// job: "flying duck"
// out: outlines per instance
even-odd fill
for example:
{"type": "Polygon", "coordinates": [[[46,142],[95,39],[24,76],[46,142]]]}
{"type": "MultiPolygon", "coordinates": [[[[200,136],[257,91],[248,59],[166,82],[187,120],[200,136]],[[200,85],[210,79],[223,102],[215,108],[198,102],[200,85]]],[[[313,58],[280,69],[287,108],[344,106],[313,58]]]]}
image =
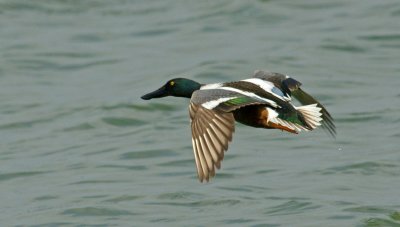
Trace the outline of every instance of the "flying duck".
{"type": "Polygon", "coordinates": [[[257,70],[252,78],[231,82],[208,84],[201,84],[190,79],[180,78],[171,79],[159,89],[140,97],[145,100],[170,96],[190,98],[189,111],[191,122],[192,143],[199,182],[207,181],[215,175],[215,168],[219,169],[229,142],[232,141],[232,136],[235,130],[235,121],[251,127],[271,129],[278,129],[296,134],[302,131],[311,131],[321,125],[331,135],[335,138],[336,130],[332,117],[323,105],[299,87],[303,84],[288,76],[278,73],[257,70]],[[294,96],[303,106],[294,106],[291,101],[294,96]]]}

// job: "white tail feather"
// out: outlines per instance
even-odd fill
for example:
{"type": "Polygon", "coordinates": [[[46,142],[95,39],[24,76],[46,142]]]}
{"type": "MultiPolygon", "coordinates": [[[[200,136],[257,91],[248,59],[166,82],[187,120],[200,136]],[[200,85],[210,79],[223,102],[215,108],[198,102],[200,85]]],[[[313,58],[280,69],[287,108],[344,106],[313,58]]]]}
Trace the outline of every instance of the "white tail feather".
{"type": "Polygon", "coordinates": [[[278,118],[274,118],[270,120],[272,121],[271,122],[284,126],[288,128],[297,131],[295,132],[299,132],[303,130],[306,131],[308,131],[308,129],[306,129],[306,128],[302,126],[285,120],[278,118]]]}
{"type": "Polygon", "coordinates": [[[320,121],[322,121],[321,114],[322,116],[321,109],[321,108],[316,105],[318,104],[310,104],[312,105],[308,105],[297,107],[295,108],[303,115],[306,122],[312,129],[315,129],[316,127],[321,125],[320,121]]]}

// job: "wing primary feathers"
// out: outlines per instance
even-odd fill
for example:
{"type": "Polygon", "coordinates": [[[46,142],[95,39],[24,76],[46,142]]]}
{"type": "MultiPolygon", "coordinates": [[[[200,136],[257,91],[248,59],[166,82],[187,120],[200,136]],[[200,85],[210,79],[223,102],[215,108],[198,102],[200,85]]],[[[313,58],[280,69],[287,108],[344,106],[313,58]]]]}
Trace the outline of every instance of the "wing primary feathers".
{"type": "Polygon", "coordinates": [[[196,147],[195,141],[192,137],[192,143],[195,159],[196,167],[198,175],[199,180],[202,182],[203,182],[204,177],[203,172],[198,154],[196,147]]]}
{"type": "Polygon", "coordinates": [[[202,136],[199,137],[200,146],[203,152],[202,152],[204,156],[207,163],[207,164],[208,169],[211,173],[214,168],[213,163],[213,159],[210,152],[209,151],[207,146],[202,136]]]}
{"type": "MultiPolygon", "coordinates": [[[[212,140],[213,147],[214,146],[215,146],[217,153],[222,159],[223,157],[223,151],[222,154],[222,158],[219,151],[223,149],[223,142],[220,141],[214,131],[209,129],[210,128],[206,128],[205,130],[208,134],[212,140]]],[[[199,116],[198,121],[203,125],[209,124],[205,122],[207,121],[206,120],[200,117],[199,116]]]]}
{"type": "Polygon", "coordinates": [[[189,110],[191,118],[192,140],[193,149],[195,158],[198,175],[200,181],[203,182],[204,180],[209,181],[209,178],[215,176],[215,169],[221,167],[221,162],[224,157],[224,152],[228,147],[228,142],[231,141],[234,128],[234,118],[232,113],[228,113],[210,110],[198,104],[191,103],[189,110]]]}
{"type": "Polygon", "coordinates": [[[213,130],[207,129],[207,131],[209,134],[212,141],[213,141],[213,145],[217,146],[219,147],[216,147],[217,154],[218,154],[221,160],[224,158],[224,150],[223,152],[224,147],[223,142],[221,142],[218,138],[218,137],[213,130]]]}
{"type": "Polygon", "coordinates": [[[205,167],[203,164],[203,168],[207,168],[209,172],[211,175],[215,174],[214,166],[213,163],[213,159],[208,149],[208,147],[202,137],[197,124],[194,125],[195,131],[197,131],[198,132],[196,140],[198,141],[199,145],[198,149],[202,149],[197,152],[202,154],[199,154],[205,157],[204,158],[207,164],[205,167]]]}
{"type": "Polygon", "coordinates": [[[203,137],[205,141],[205,143],[208,147],[208,151],[209,150],[215,164],[216,163],[220,161],[218,159],[219,157],[215,147],[214,146],[208,134],[208,132],[204,132],[203,137]]]}
{"type": "Polygon", "coordinates": [[[195,139],[195,142],[197,150],[198,155],[200,159],[200,161],[204,175],[203,175],[207,182],[209,178],[209,174],[206,161],[205,162],[205,158],[202,152],[201,151],[199,143],[197,139],[195,139]]]}

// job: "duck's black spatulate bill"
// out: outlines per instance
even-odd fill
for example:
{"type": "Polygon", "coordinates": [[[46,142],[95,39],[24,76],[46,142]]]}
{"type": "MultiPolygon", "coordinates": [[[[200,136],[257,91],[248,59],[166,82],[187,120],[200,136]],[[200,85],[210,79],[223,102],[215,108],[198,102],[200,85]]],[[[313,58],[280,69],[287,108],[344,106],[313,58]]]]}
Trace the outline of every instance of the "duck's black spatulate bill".
{"type": "Polygon", "coordinates": [[[149,93],[142,96],[141,98],[145,100],[149,100],[155,98],[161,98],[167,96],[168,96],[168,94],[166,90],[165,86],[162,87],[155,91],[149,93]]]}

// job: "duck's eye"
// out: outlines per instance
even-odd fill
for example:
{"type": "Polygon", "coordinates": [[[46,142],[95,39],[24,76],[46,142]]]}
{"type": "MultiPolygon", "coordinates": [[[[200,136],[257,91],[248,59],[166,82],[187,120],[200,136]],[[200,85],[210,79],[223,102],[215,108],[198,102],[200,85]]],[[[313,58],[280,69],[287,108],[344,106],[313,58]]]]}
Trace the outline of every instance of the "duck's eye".
{"type": "Polygon", "coordinates": [[[169,85],[170,83],[170,86],[174,86],[175,82],[174,81],[170,81],[169,85]]]}

